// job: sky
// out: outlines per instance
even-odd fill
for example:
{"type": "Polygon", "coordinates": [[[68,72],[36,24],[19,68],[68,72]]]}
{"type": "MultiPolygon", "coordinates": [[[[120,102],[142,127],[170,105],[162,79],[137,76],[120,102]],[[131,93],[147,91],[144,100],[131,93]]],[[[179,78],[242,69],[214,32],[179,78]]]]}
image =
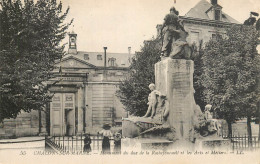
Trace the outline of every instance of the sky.
{"type": "MultiPolygon", "coordinates": [[[[189,10],[197,4],[201,0],[176,0],[176,4],[174,4],[174,0],[61,0],[64,8],[70,6],[70,11],[67,20],[68,23],[70,19],[74,18],[73,26],[70,27],[69,31],[73,30],[78,34],[77,43],[77,47],[79,51],[98,52],[103,52],[103,47],[108,47],[107,52],[124,53],[128,53],[128,47],[131,47],[131,52],[139,51],[142,45],[144,40],[148,40],[157,35],[156,30],[156,24],[162,24],[164,16],[169,13],[169,9],[173,6],[179,11],[181,16],[185,15],[189,10]]],[[[235,19],[242,23],[249,17],[250,11],[260,12],[260,0],[218,0],[218,3],[223,7],[223,11],[235,19]]],[[[63,42],[68,43],[68,37],[66,37],[63,42]]]]}

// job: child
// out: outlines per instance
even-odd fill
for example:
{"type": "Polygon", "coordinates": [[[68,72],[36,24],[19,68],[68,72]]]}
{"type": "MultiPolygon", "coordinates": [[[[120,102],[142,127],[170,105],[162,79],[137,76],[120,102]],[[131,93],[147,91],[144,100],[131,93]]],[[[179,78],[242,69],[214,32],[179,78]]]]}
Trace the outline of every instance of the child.
{"type": "Polygon", "coordinates": [[[87,153],[91,152],[91,145],[90,147],[91,141],[90,134],[85,134],[84,143],[83,152],[87,152],[87,153]]]}
{"type": "Polygon", "coordinates": [[[114,152],[120,153],[121,151],[121,135],[118,131],[115,135],[114,140],[114,152]]]}

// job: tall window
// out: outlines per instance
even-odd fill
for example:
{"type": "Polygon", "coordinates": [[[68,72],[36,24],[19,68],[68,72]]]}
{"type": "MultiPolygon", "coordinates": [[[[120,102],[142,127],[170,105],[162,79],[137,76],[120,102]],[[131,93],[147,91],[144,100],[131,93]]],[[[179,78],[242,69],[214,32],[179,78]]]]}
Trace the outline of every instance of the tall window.
{"type": "Polygon", "coordinates": [[[89,60],[89,54],[84,54],[84,60],[89,60]]]}
{"type": "Polygon", "coordinates": [[[110,58],[109,57],[108,62],[109,66],[113,66],[111,67],[116,66],[116,62],[115,64],[116,58],[112,58],[114,57],[110,58]]]}
{"type": "Polygon", "coordinates": [[[195,43],[198,47],[199,43],[199,32],[193,31],[190,32],[190,37],[191,43],[195,43]]]}
{"type": "Polygon", "coordinates": [[[215,10],[215,20],[220,20],[220,14],[221,14],[220,10],[215,10]]]}
{"type": "Polygon", "coordinates": [[[102,60],[102,55],[98,54],[100,55],[97,55],[97,60],[102,60]]]}

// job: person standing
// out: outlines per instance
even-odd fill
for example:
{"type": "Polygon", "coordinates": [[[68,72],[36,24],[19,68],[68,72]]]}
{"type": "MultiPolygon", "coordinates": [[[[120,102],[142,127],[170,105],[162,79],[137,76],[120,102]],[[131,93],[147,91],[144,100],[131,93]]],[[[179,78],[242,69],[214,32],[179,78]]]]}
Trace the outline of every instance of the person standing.
{"type": "Polygon", "coordinates": [[[109,154],[111,153],[110,146],[110,137],[114,136],[113,135],[110,129],[112,127],[108,124],[104,124],[103,126],[103,130],[102,130],[98,133],[103,135],[102,144],[102,154],[109,154]]]}
{"type": "Polygon", "coordinates": [[[117,132],[114,137],[114,152],[115,152],[120,154],[121,152],[121,140],[122,136],[121,138],[121,133],[117,132]]]}
{"type": "Polygon", "coordinates": [[[84,143],[83,152],[87,152],[87,153],[91,152],[91,141],[90,134],[86,134],[84,139],[84,143]]]}

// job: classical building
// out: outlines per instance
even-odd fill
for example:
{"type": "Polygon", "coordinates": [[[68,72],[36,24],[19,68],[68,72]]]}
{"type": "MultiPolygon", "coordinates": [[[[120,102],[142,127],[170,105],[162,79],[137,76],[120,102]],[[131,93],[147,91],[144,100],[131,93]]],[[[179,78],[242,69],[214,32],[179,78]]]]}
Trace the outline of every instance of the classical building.
{"type": "Polygon", "coordinates": [[[128,73],[128,68],[130,64],[130,59],[132,55],[130,52],[130,46],[128,49],[129,53],[106,53],[107,47],[104,47],[104,52],[91,52],[77,51],[77,35],[73,32],[69,34],[69,45],[68,54],[56,63],[56,68],[54,71],[55,77],[48,82],[50,92],[54,94],[52,101],[48,109],[49,111],[49,117],[46,121],[50,123],[48,130],[51,135],[75,135],[79,133],[90,132],[95,132],[101,128],[104,123],[109,123],[115,126],[120,125],[122,116],[125,116],[126,113],[123,106],[116,96],[116,92],[119,83],[128,73]]]}
{"type": "MultiPolygon", "coordinates": [[[[185,29],[189,34],[188,38],[187,36],[187,41],[191,44],[195,43],[198,45],[202,40],[204,44],[212,38],[216,37],[217,32],[218,33],[223,34],[225,33],[225,29],[229,27],[233,24],[241,24],[233,18],[222,11],[223,7],[219,5],[217,0],[210,0],[210,3],[206,0],[201,0],[183,16],[179,16],[183,23],[185,29]]],[[[157,34],[159,37],[161,29],[162,25],[157,25],[157,34]]]]}
{"type": "Polygon", "coordinates": [[[116,95],[116,91],[121,80],[127,76],[130,63],[130,59],[133,55],[131,52],[131,47],[128,47],[128,53],[112,53],[106,52],[107,47],[104,47],[104,52],[93,52],[77,51],[77,34],[72,31],[69,35],[69,45],[68,52],[61,60],[57,61],[56,66],[53,72],[55,78],[49,80],[47,83],[49,90],[53,95],[52,101],[48,104],[47,104],[45,112],[33,111],[30,113],[23,112],[15,119],[5,119],[0,125],[0,137],[34,136],[35,135],[46,134],[63,136],[64,135],[72,135],[81,134],[85,132],[95,133],[100,130],[104,123],[108,123],[115,127],[120,127],[121,123],[122,117],[126,117],[126,111],[116,95]]]}

